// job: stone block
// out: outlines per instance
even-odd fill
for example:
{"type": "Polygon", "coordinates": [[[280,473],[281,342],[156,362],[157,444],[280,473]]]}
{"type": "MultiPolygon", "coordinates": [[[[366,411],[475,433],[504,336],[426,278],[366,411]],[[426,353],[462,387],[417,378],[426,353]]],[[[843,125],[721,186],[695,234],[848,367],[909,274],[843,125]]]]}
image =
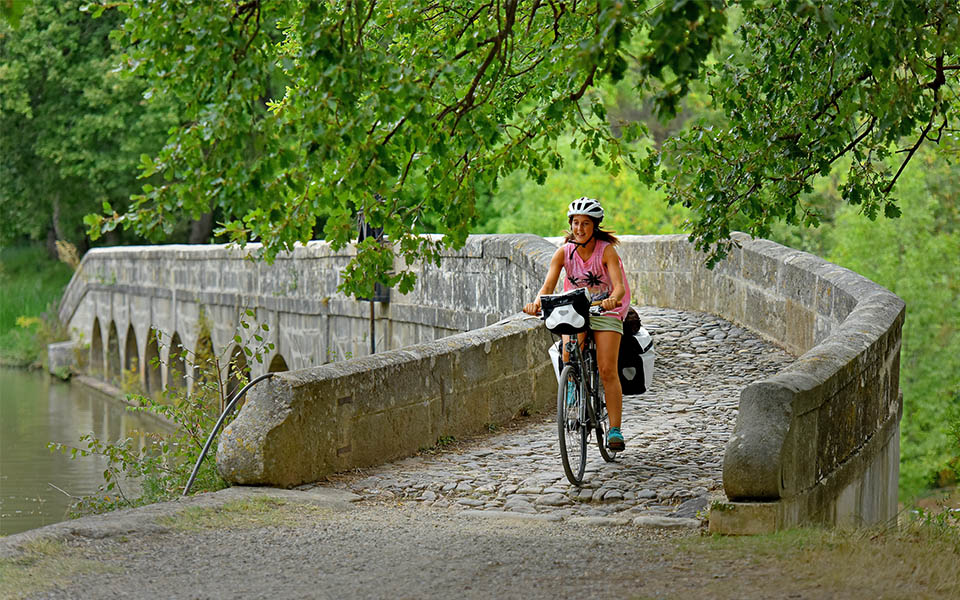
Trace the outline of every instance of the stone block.
{"type": "Polygon", "coordinates": [[[817,478],[817,449],[819,443],[817,411],[813,411],[797,416],[793,421],[784,442],[782,457],[781,497],[792,497],[816,484],[817,478]]]}
{"type": "Polygon", "coordinates": [[[709,515],[709,530],[710,534],[733,535],[759,535],[772,533],[778,530],[778,502],[724,502],[718,501],[711,505],[709,515]]]}
{"type": "Polygon", "coordinates": [[[788,298],[785,302],[784,311],[785,328],[783,345],[793,353],[800,356],[814,346],[815,328],[815,316],[812,311],[788,298]]]}
{"type": "Polygon", "coordinates": [[[743,261],[744,252],[742,247],[734,247],[729,252],[726,258],[721,261],[714,267],[713,271],[716,277],[731,277],[737,279],[742,279],[743,261]]]}
{"type": "Polygon", "coordinates": [[[743,316],[744,316],[744,324],[770,338],[777,340],[784,340],[786,336],[785,301],[782,299],[756,288],[747,288],[745,292],[743,316]]]}
{"type": "Polygon", "coordinates": [[[76,364],[77,348],[76,342],[72,341],[64,341],[47,345],[48,370],[50,373],[59,377],[67,377],[76,364]]]}
{"type": "Polygon", "coordinates": [[[683,309],[697,309],[696,305],[692,303],[693,293],[692,294],[693,285],[692,278],[689,272],[674,272],[664,272],[662,295],[662,300],[666,305],[683,309]]]}
{"type": "Polygon", "coordinates": [[[764,290],[776,290],[780,263],[775,257],[767,255],[756,248],[759,244],[753,244],[750,250],[744,251],[742,259],[742,269],[740,275],[744,280],[764,290]]]}
{"type": "Polygon", "coordinates": [[[650,306],[671,306],[667,296],[666,285],[667,274],[657,271],[645,271],[632,271],[628,273],[628,277],[634,276],[635,280],[631,285],[632,304],[641,306],[645,305],[650,306]]]}
{"type": "Polygon", "coordinates": [[[723,464],[723,485],[727,497],[733,500],[742,499],[778,499],[781,495],[781,475],[784,443],[793,417],[793,403],[796,392],[785,385],[770,379],[748,385],[741,393],[740,409],[735,429],[726,447],[723,464]]]}
{"type": "Polygon", "coordinates": [[[442,425],[431,421],[430,403],[427,399],[397,407],[391,410],[357,415],[350,424],[349,437],[350,451],[349,464],[353,466],[367,466],[377,464],[413,454],[420,448],[433,446],[440,435],[444,435],[442,425]]]}
{"type": "Polygon", "coordinates": [[[778,293],[783,297],[811,311],[816,311],[816,298],[818,278],[816,270],[824,261],[811,255],[800,252],[796,252],[786,258],[781,268],[778,284],[778,293]]]}
{"type": "Polygon", "coordinates": [[[865,524],[860,517],[859,505],[862,499],[861,490],[861,481],[856,481],[846,486],[840,493],[835,504],[833,523],[840,526],[850,528],[860,527],[865,524]]]}

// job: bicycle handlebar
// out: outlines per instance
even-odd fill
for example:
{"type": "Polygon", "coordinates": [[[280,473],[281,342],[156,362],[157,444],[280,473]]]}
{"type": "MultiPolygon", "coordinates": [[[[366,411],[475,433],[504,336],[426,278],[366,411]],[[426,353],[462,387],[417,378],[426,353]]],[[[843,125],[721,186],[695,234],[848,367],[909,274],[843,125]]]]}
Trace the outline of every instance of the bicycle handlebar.
{"type": "MultiPolygon", "coordinates": [[[[599,306],[610,296],[609,292],[604,292],[599,295],[591,302],[589,310],[590,314],[598,315],[602,314],[602,309],[595,309],[595,307],[599,306]]],[[[542,321],[544,318],[542,308],[532,316],[538,316],[542,321]]],[[[614,308],[618,308],[622,306],[622,299],[614,308]]],[[[612,308],[607,310],[613,310],[612,308]]]]}
{"type": "MultiPolygon", "coordinates": [[[[602,308],[599,308],[603,301],[596,301],[592,302],[589,310],[590,314],[598,315],[602,314],[603,310],[602,308]]],[[[621,304],[617,304],[614,308],[621,306],[621,304]]],[[[614,309],[609,309],[612,310],[614,309]]]]}
{"type": "MultiPolygon", "coordinates": [[[[600,310],[595,310],[595,308],[600,306],[604,300],[600,300],[591,302],[589,312],[592,314],[598,315],[602,313],[602,309],[600,310]]],[[[544,314],[542,309],[533,316],[538,316],[542,321],[544,318],[544,314]]],[[[615,305],[614,309],[622,306],[622,303],[615,305]]]]}

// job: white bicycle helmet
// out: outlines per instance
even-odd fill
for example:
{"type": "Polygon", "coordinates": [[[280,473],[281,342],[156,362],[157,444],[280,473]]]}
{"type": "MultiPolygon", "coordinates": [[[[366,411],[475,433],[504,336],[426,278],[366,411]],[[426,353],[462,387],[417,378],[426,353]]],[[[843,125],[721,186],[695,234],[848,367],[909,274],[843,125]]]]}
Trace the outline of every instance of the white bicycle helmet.
{"type": "Polygon", "coordinates": [[[604,215],[603,209],[598,201],[594,199],[586,197],[582,197],[570,203],[567,214],[568,220],[575,215],[585,215],[596,219],[598,223],[603,219],[604,215]]]}

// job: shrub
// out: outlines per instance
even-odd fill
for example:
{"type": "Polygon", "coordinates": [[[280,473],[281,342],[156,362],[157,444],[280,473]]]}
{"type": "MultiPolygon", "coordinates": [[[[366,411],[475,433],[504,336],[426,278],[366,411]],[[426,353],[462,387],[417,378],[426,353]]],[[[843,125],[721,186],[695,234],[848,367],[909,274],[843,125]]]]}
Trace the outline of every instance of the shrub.
{"type": "MultiPolygon", "coordinates": [[[[91,434],[80,436],[80,448],[53,442],[47,445],[50,450],[68,454],[75,459],[96,455],[106,459],[107,465],[97,492],[80,498],[71,510],[74,515],[96,513],[172,499],[182,493],[208,437],[226,404],[229,382],[222,378],[223,356],[182,350],[179,354],[171,352],[171,358],[185,359],[193,368],[196,376],[193,392],[188,396],[184,390],[167,388],[159,399],[136,393],[127,393],[128,411],[152,413],[175,425],[172,434],[151,433],[146,435],[148,442],[143,449],[130,437],[111,442],[104,441],[91,434]],[[140,496],[134,496],[126,482],[132,480],[140,483],[140,496]]],[[[241,346],[244,354],[262,363],[264,355],[275,347],[261,335],[269,329],[265,323],[253,328],[242,319],[235,339],[241,346]],[[241,331],[248,334],[245,342],[241,331]]],[[[217,473],[214,461],[207,459],[202,462],[191,490],[195,493],[220,490],[230,485],[217,473]]],[[[228,363],[238,375],[241,387],[249,380],[249,368],[235,356],[228,363]]],[[[248,310],[245,314],[251,317],[255,314],[248,310]]],[[[158,366],[159,360],[154,358],[154,366],[158,366]]]]}

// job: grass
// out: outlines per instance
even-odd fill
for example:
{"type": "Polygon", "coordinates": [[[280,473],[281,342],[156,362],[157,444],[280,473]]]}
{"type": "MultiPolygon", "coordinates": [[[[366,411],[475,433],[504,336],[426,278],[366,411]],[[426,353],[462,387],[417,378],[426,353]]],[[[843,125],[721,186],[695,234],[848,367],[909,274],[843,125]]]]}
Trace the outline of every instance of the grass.
{"type": "Polygon", "coordinates": [[[69,266],[49,257],[45,249],[38,245],[0,248],[0,288],[3,292],[0,296],[0,364],[27,366],[42,362],[46,349],[46,344],[59,337],[56,325],[56,309],[63,291],[73,272],[69,266]]]}
{"type": "Polygon", "coordinates": [[[10,599],[27,597],[44,590],[67,585],[80,574],[111,572],[117,570],[107,565],[80,557],[77,550],[69,548],[60,541],[39,540],[27,544],[23,553],[14,558],[0,559],[0,598],[10,599]]]}
{"type": "MultiPolygon", "coordinates": [[[[680,543],[669,562],[689,565],[699,571],[695,585],[702,597],[719,598],[809,597],[838,598],[960,598],[960,521],[927,516],[895,527],[880,527],[852,530],[799,529],[761,536],[688,538],[680,543]]],[[[644,597],[681,597],[675,584],[690,577],[688,573],[672,573],[663,581],[651,581],[648,577],[644,597]]]]}
{"type": "Polygon", "coordinates": [[[315,505],[291,502],[278,498],[267,496],[236,499],[217,507],[192,507],[179,512],[175,516],[160,518],[159,523],[172,529],[185,532],[194,532],[225,529],[292,526],[306,522],[331,513],[332,509],[315,505]]]}

